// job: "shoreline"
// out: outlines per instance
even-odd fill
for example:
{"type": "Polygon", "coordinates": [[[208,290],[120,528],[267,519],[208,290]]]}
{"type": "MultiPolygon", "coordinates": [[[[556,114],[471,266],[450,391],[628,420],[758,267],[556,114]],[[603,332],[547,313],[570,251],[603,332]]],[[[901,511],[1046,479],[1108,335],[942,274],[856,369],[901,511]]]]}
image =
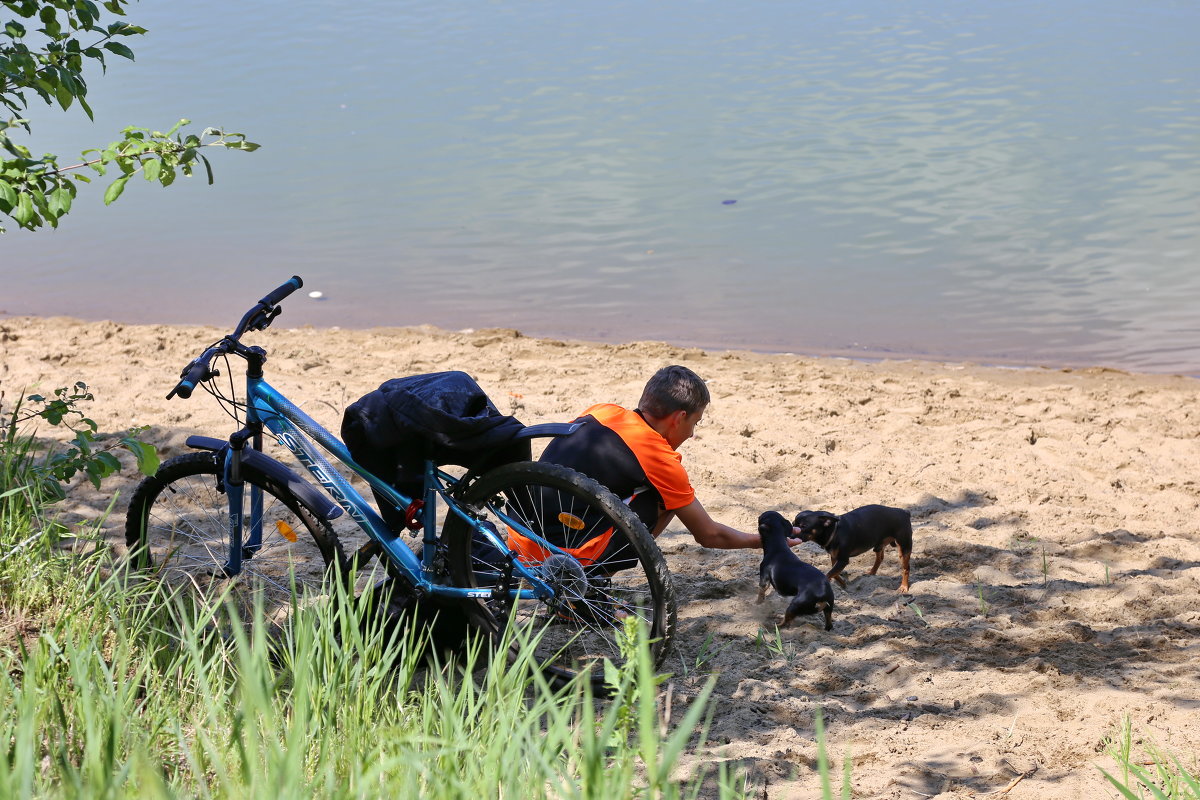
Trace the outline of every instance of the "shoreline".
{"type": "MultiPolygon", "coordinates": [[[[733,352],[816,360],[825,359],[843,359],[865,363],[899,362],[908,361],[995,369],[1066,371],[1101,370],[1125,374],[1200,379],[1200,366],[1193,372],[1174,370],[1145,370],[1096,361],[1063,359],[1055,362],[1032,361],[1020,358],[960,356],[928,352],[847,347],[814,348],[810,350],[782,350],[769,345],[730,345],[709,343],[700,339],[628,339],[582,338],[533,333],[510,327],[448,328],[431,323],[359,326],[313,324],[291,325],[289,320],[275,322],[289,330],[348,331],[364,332],[413,329],[429,329],[451,334],[469,335],[478,331],[511,331],[529,339],[563,341],[599,347],[649,343],[690,350],[697,349],[709,352],[733,352]]],[[[69,315],[14,314],[0,308],[0,326],[7,324],[21,324],[21,320],[59,320],[74,324],[106,324],[143,327],[167,327],[231,329],[236,320],[232,316],[225,324],[160,322],[127,322],[111,319],[92,319],[69,315]]]]}
{"type": "MultiPolygon", "coordinates": [[[[814,709],[824,709],[831,760],[850,755],[856,796],[964,798],[1003,789],[1023,774],[1008,798],[1099,797],[1108,789],[1094,764],[1111,769],[1100,745],[1129,713],[1135,733],[1184,758],[1200,749],[1200,667],[1200,478],[1200,380],[1104,368],[1022,368],[917,360],[861,360],[691,348],[658,342],[602,344],[529,337],[503,327],[454,333],[427,326],[369,329],[278,327],[246,337],[268,349],[267,380],[335,432],[342,408],[393,376],[459,368],[475,376],[500,409],[528,424],[567,420],[595,402],[635,403],[646,378],[664,363],[684,363],[709,381],[714,403],[696,437],[679,449],[700,499],[714,519],[750,531],[763,510],[825,509],[838,513],[873,502],[908,508],[916,527],[911,594],[898,595],[898,559],[889,551],[877,576],[868,576],[869,556],[852,559],[829,634],[807,619],[775,635],[783,606],[776,596],[756,606],[758,552],[701,549],[676,522],[659,538],[680,599],[678,647],[666,664],[679,713],[714,675],[713,758],[738,762],[781,797],[815,797],[814,709]]],[[[97,396],[89,414],[106,432],[143,424],[165,458],[181,452],[187,434],[228,435],[234,424],[207,395],[166,401],[182,366],[226,330],[204,326],[83,322],[66,318],[0,318],[0,386],[8,405],[19,387],[46,390],[84,379],[97,396]]],[[[98,493],[73,492],[67,512],[98,515],[119,492],[110,531],[118,529],[136,476],[128,470],[98,493]]],[[[796,552],[817,567],[829,564],[826,554],[805,545],[796,552]]]]}

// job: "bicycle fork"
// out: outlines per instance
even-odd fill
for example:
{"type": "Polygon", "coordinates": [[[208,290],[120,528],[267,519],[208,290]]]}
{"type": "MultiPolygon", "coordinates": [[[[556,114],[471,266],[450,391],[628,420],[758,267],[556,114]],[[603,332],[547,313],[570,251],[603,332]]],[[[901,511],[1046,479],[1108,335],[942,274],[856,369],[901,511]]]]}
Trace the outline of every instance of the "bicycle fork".
{"type": "Polygon", "coordinates": [[[229,550],[227,560],[223,567],[225,577],[231,578],[241,573],[243,560],[252,558],[262,545],[263,497],[262,489],[254,483],[250,484],[249,497],[250,516],[248,536],[243,512],[245,507],[245,482],[243,477],[242,456],[247,441],[252,438],[261,439],[261,432],[246,428],[230,436],[229,447],[225,452],[223,478],[229,513],[229,550]]]}

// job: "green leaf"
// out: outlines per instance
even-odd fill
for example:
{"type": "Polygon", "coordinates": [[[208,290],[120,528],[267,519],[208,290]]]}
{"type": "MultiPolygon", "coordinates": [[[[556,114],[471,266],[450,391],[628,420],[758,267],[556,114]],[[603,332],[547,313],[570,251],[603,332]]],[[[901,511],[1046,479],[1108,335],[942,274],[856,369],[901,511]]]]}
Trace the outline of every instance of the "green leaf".
{"type": "Polygon", "coordinates": [[[120,471],[121,467],[120,461],[110,452],[104,451],[96,454],[94,458],[99,461],[107,468],[105,474],[111,474],[120,471]]]}
{"type": "Polygon", "coordinates": [[[121,43],[109,41],[103,45],[104,49],[116,54],[124,57],[130,60],[135,60],[133,51],[127,46],[121,43]]]}
{"type": "Polygon", "coordinates": [[[100,462],[93,460],[86,461],[84,468],[88,479],[96,489],[100,489],[101,485],[101,480],[104,476],[104,469],[100,462]]]}
{"type": "Polygon", "coordinates": [[[620,672],[617,668],[609,659],[605,658],[603,663],[604,673],[604,680],[606,685],[612,688],[616,688],[620,686],[621,682],[620,672]]]}
{"type": "Polygon", "coordinates": [[[213,185],[214,181],[213,173],[210,162],[208,160],[204,155],[199,155],[200,160],[204,163],[207,175],[207,180],[209,185],[213,185]]]}
{"type": "Polygon", "coordinates": [[[44,26],[42,29],[48,37],[56,40],[60,38],[61,30],[61,25],[57,20],[56,11],[53,7],[47,6],[42,8],[39,17],[44,26]]]}
{"type": "Polygon", "coordinates": [[[77,5],[76,12],[79,17],[81,26],[86,30],[91,28],[94,24],[98,16],[98,10],[91,2],[82,2],[77,5]]]}
{"type": "Polygon", "coordinates": [[[55,91],[56,97],[62,110],[68,110],[75,98],[75,96],[67,85],[65,81],[58,83],[55,91]]]}
{"type": "Polygon", "coordinates": [[[91,446],[94,441],[94,437],[87,431],[77,431],[72,443],[83,455],[90,455],[92,448],[91,446]]]}
{"type": "Polygon", "coordinates": [[[13,218],[22,226],[29,225],[34,217],[33,205],[31,196],[27,193],[21,193],[18,199],[18,203],[12,213],[13,218]]]}
{"type": "Polygon", "coordinates": [[[1131,792],[1129,788],[1124,785],[1114,777],[1107,772],[1102,768],[1097,767],[1107,780],[1128,800],[1139,800],[1139,797],[1131,792]]]}
{"type": "Polygon", "coordinates": [[[143,163],[143,170],[146,180],[153,182],[158,181],[161,172],[162,164],[160,160],[152,158],[143,163]]]}
{"type": "Polygon", "coordinates": [[[5,181],[0,180],[0,200],[11,208],[17,206],[17,193],[11,185],[5,181]]]}
{"type": "Polygon", "coordinates": [[[122,445],[135,456],[138,468],[141,473],[148,476],[154,475],[159,467],[160,460],[155,447],[148,443],[130,437],[126,437],[121,440],[122,445]]]}
{"type": "Polygon", "coordinates": [[[24,37],[26,33],[25,27],[18,22],[14,21],[10,21],[5,24],[5,33],[12,38],[17,39],[24,37]]]}
{"type": "Polygon", "coordinates": [[[110,205],[118,199],[122,193],[129,178],[129,175],[123,175],[111,184],[106,191],[104,197],[104,201],[105,205],[110,205]]]}
{"type": "Polygon", "coordinates": [[[61,216],[69,212],[72,202],[72,193],[67,185],[60,186],[51,193],[49,201],[49,208],[52,214],[56,217],[61,216]]]}

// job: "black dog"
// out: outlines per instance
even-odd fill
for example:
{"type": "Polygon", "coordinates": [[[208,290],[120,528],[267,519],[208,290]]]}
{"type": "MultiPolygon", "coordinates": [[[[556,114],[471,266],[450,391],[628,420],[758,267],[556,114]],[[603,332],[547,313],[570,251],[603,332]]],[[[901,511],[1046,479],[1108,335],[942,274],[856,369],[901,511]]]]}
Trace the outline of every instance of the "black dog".
{"type": "Polygon", "coordinates": [[[824,613],[826,631],[831,630],[834,595],[831,583],[820,570],[804,562],[792,552],[787,540],[794,532],[783,516],[773,510],[760,515],[758,525],[764,553],[760,568],[760,587],[757,603],[762,603],[770,585],[782,596],[794,596],[787,607],[781,627],[787,627],[797,615],[824,613]]]}
{"type": "Polygon", "coordinates": [[[802,511],[795,518],[793,525],[802,531],[798,537],[805,541],[814,541],[830,554],[832,566],[826,577],[836,581],[844,588],[846,584],[841,574],[851,557],[874,550],[875,562],[868,574],[875,575],[882,561],[884,548],[888,545],[896,546],[899,550],[902,574],[899,592],[909,592],[909,566],[913,536],[910,513],[906,510],[878,505],[867,505],[838,516],[826,511],[802,511]]]}

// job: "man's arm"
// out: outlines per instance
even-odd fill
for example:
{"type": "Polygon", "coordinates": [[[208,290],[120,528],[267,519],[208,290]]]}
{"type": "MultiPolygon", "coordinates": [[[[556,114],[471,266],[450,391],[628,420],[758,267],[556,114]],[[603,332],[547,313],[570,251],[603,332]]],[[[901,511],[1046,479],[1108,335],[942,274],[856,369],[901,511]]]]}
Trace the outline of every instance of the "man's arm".
{"type": "MultiPolygon", "coordinates": [[[[693,500],[690,504],[660,516],[654,534],[660,533],[672,516],[677,516],[700,545],[717,549],[762,549],[762,542],[758,533],[746,533],[713,520],[698,500],[693,500]]],[[[794,546],[802,542],[798,539],[789,539],[789,545],[794,546]]]]}

